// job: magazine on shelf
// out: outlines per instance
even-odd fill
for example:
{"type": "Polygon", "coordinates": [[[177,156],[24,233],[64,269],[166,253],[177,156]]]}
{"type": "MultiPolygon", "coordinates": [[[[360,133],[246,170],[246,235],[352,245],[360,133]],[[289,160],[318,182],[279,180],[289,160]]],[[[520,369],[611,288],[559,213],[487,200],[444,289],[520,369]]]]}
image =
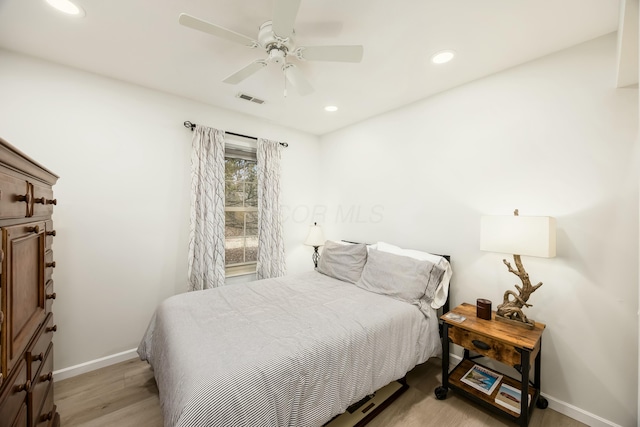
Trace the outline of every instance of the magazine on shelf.
{"type": "MultiPolygon", "coordinates": [[[[513,387],[506,384],[501,384],[498,392],[495,398],[495,402],[500,405],[501,405],[518,414],[520,414],[521,410],[521,391],[518,389],[513,387]]],[[[531,396],[529,393],[528,400],[529,405],[531,401],[531,396]]]]}
{"type": "Polygon", "coordinates": [[[462,323],[465,319],[466,321],[466,317],[452,312],[450,312],[444,315],[444,317],[447,318],[447,319],[457,323],[462,323]]]}
{"type": "Polygon", "coordinates": [[[474,365],[461,379],[462,382],[486,394],[490,395],[496,388],[504,376],[478,365],[474,365]]]}

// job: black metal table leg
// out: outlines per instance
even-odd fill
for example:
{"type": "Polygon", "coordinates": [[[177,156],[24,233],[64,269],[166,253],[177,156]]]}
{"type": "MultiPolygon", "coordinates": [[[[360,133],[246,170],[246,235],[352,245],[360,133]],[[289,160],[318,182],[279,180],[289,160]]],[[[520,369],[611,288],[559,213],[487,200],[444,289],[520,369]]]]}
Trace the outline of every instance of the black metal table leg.
{"type": "MultiPolygon", "coordinates": [[[[521,409],[520,414],[519,425],[523,427],[528,427],[529,409],[529,404],[528,393],[529,383],[530,361],[530,352],[524,349],[521,353],[521,365],[522,369],[521,388],[521,409]]],[[[535,375],[538,375],[537,370],[535,375]]]]}
{"type": "Polygon", "coordinates": [[[541,337],[540,339],[540,347],[535,362],[535,372],[534,376],[535,380],[535,387],[538,391],[538,399],[536,403],[536,407],[540,409],[545,409],[548,407],[548,403],[547,399],[540,395],[541,387],[541,357],[542,353],[541,348],[541,337]]]}
{"type": "Polygon", "coordinates": [[[448,328],[448,324],[444,322],[442,331],[442,349],[443,353],[442,358],[442,385],[437,387],[434,392],[438,400],[444,400],[447,396],[448,389],[449,367],[449,347],[448,328]]]}

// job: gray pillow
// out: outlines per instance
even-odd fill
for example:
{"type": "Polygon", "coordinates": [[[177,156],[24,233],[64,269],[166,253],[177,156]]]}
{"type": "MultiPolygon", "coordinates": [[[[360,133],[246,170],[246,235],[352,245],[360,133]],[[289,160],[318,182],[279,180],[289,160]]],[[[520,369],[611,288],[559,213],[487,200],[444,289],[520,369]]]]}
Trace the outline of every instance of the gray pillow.
{"type": "Polygon", "coordinates": [[[391,297],[417,306],[425,316],[429,318],[430,304],[434,297],[436,289],[444,273],[444,269],[428,260],[418,260],[414,258],[389,253],[370,248],[368,258],[360,278],[355,285],[366,290],[391,297]]]}
{"type": "Polygon", "coordinates": [[[362,271],[367,259],[367,250],[365,244],[342,244],[331,241],[326,241],[318,263],[317,271],[321,273],[340,280],[352,283],[357,282],[361,275],[362,271]]]}

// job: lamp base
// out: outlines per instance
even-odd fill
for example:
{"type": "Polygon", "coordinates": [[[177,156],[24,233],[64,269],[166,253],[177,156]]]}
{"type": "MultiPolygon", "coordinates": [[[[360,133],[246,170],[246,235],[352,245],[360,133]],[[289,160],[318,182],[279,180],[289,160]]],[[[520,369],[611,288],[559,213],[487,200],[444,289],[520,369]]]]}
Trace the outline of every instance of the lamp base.
{"type": "Polygon", "coordinates": [[[535,328],[535,323],[536,322],[531,319],[527,319],[527,323],[520,320],[516,320],[506,317],[503,316],[496,313],[495,318],[495,320],[511,324],[511,325],[523,327],[531,330],[535,328]]]}

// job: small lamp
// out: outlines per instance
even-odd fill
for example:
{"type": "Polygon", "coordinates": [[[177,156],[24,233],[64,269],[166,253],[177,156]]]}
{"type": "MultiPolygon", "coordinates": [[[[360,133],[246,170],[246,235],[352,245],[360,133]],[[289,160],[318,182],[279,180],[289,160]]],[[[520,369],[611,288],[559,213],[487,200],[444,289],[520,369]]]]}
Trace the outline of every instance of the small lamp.
{"type": "Polygon", "coordinates": [[[522,283],[522,287],[515,285],[519,293],[509,290],[505,292],[502,304],[498,305],[495,319],[519,324],[531,328],[535,327],[535,322],[527,317],[523,312],[523,308],[532,306],[527,302],[532,293],[542,286],[542,281],[533,286],[519,256],[524,255],[549,258],[556,256],[556,229],[555,218],[549,217],[519,216],[517,208],[512,216],[482,216],[481,221],[481,235],[480,250],[487,251],[513,254],[515,270],[508,261],[502,260],[509,271],[519,277],[522,283]]]}
{"type": "Polygon", "coordinates": [[[314,225],[310,226],[309,232],[304,244],[310,246],[314,247],[314,252],[312,256],[312,259],[317,269],[319,256],[318,248],[324,245],[325,241],[322,231],[321,227],[314,222],[314,225]]]}

